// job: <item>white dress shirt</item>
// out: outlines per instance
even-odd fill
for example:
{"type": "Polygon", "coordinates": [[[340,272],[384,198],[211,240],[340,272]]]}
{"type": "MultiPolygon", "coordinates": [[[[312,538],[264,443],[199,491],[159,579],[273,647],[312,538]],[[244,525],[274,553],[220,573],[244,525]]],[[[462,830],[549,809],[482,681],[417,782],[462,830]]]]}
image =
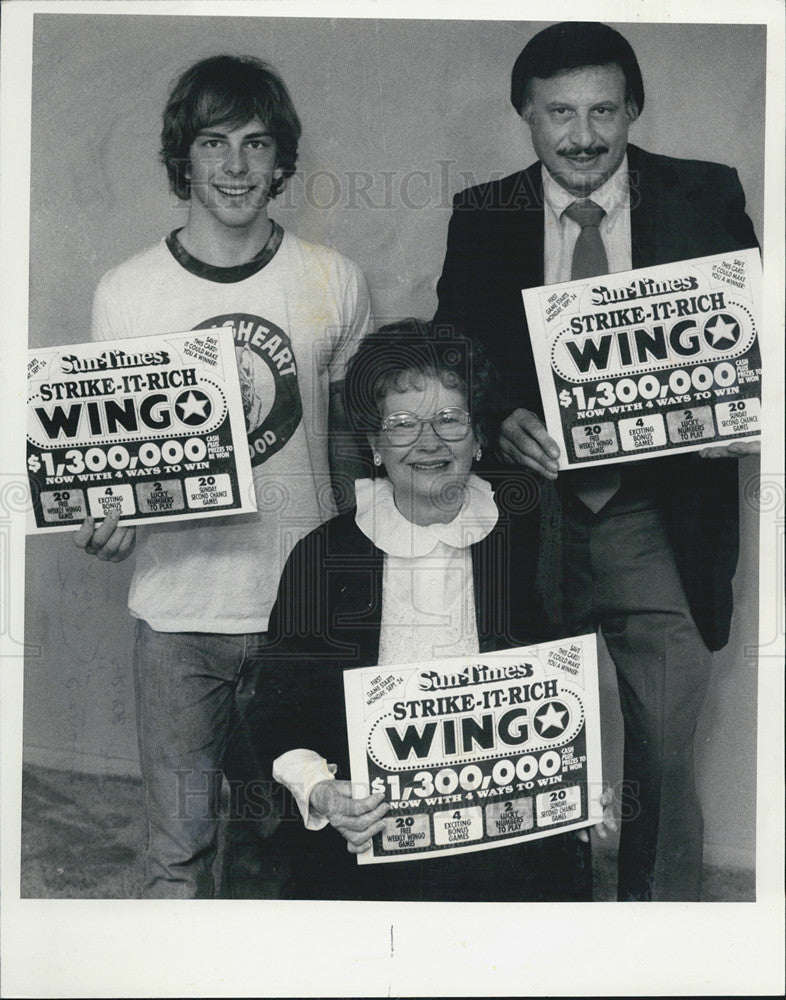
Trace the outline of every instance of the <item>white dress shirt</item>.
{"type": "MultiPolygon", "coordinates": [[[[579,225],[562,213],[577,199],[560,185],[543,166],[542,171],[544,198],[544,284],[552,284],[571,280],[573,251],[580,231],[579,225]]],[[[588,197],[606,211],[599,228],[606,252],[610,273],[632,269],[630,213],[630,196],[627,155],[625,155],[619,167],[601,187],[591,193],[588,197]]]]}
{"type": "MultiPolygon", "coordinates": [[[[389,479],[356,481],[356,525],[385,555],[383,564],[382,603],[378,665],[410,663],[437,657],[478,653],[479,646],[475,613],[472,557],[469,547],[487,537],[498,521],[498,512],[490,485],[473,474],[466,482],[464,504],[451,522],[422,526],[411,523],[397,510],[389,479]]],[[[318,782],[334,778],[325,760],[312,750],[294,749],[275,759],[272,776],[291,791],[308,829],[321,829],[329,822],[323,817],[310,815],[309,802],[311,791],[318,782]]]]}

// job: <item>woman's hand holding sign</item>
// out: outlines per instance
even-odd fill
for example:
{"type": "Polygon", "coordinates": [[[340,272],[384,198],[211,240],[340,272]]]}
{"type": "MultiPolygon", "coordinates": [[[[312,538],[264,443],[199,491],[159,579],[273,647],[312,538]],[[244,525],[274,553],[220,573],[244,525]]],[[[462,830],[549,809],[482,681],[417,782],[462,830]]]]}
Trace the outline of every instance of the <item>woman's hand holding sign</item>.
{"type": "Polygon", "coordinates": [[[384,825],[384,817],[391,807],[384,799],[384,793],[377,793],[358,799],[352,797],[352,782],[343,780],[324,780],[315,785],[310,794],[309,804],[311,809],[326,817],[330,823],[347,841],[347,848],[350,853],[361,853],[370,848],[371,838],[382,830],[384,825]]]}
{"type": "Polygon", "coordinates": [[[582,829],[575,832],[578,839],[585,843],[589,842],[589,830],[593,831],[597,837],[603,840],[607,839],[608,835],[607,830],[616,831],[618,827],[613,807],[614,795],[613,789],[607,785],[604,789],[599,800],[600,804],[603,808],[603,816],[602,821],[589,828],[582,829]]]}

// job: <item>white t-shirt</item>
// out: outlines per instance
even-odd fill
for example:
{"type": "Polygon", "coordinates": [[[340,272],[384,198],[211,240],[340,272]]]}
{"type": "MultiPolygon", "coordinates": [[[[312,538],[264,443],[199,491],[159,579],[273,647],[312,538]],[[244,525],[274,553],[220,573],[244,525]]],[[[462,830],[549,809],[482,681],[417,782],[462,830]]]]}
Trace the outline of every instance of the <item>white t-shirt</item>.
{"type": "Polygon", "coordinates": [[[265,631],[284,563],[295,542],[336,512],[329,477],[327,441],[329,383],[343,380],[346,364],[370,326],[370,303],[365,279],[357,265],[336,251],[284,233],[277,251],[256,272],[246,276],[253,267],[213,268],[193,260],[169,237],[107,273],[99,284],[94,300],[92,336],[96,340],[135,337],[222,325],[233,327],[244,398],[258,513],[137,527],[136,570],[128,594],[131,613],[159,631],[237,633],[265,631]]]}

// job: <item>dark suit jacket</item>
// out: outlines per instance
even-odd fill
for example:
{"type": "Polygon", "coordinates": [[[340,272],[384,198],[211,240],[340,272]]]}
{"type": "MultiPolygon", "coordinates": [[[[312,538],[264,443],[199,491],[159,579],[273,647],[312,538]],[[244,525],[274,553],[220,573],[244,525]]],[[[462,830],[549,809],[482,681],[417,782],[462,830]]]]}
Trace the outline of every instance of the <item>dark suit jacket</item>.
{"type": "MultiPolygon", "coordinates": [[[[539,161],[522,172],[459,193],[454,200],[443,271],[437,287],[439,299],[435,322],[460,326],[481,340],[500,371],[504,386],[504,416],[520,407],[543,413],[520,289],[543,285],[544,216],[541,165],[539,161]]],[[[718,164],[653,155],[632,145],[628,149],[631,201],[632,265],[637,268],[757,246],[753,225],[744,210],[744,194],[734,169],[718,164]]],[[[720,649],[728,640],[732,606],[731,581],[738,557],[738,515],[737,464],[735,460],[702,460],[693,454],[657,459],[657,490],[685,591],[697,625],[708,648],[720,649]]]]}

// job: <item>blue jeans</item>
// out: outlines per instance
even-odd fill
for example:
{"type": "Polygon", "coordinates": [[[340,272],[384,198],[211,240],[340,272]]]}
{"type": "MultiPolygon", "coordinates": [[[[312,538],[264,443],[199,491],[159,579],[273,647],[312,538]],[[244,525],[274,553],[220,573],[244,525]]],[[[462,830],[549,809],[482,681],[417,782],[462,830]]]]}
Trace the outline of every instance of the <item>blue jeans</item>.
{"type": "MultiPolygon", "coordinates": [[[[270,815],[269,800],[262,800],[268,786],[249,738],[243,711],[255,693],[261,666],[261,652],[266,643],[266,634],[161,633],[139,620],[136,624],[134,662],[138,736],[147,825],[147,841],[142,896],[149,898],[211,898],[214,890],[211,869],[216,850],[223,773],[229,778],[232,792],[246,792],[256,783],[255,808],[245,815],[264,822],[270,815]]],[[[240,812],[236,793],[234,813],[240,812]]]]}

